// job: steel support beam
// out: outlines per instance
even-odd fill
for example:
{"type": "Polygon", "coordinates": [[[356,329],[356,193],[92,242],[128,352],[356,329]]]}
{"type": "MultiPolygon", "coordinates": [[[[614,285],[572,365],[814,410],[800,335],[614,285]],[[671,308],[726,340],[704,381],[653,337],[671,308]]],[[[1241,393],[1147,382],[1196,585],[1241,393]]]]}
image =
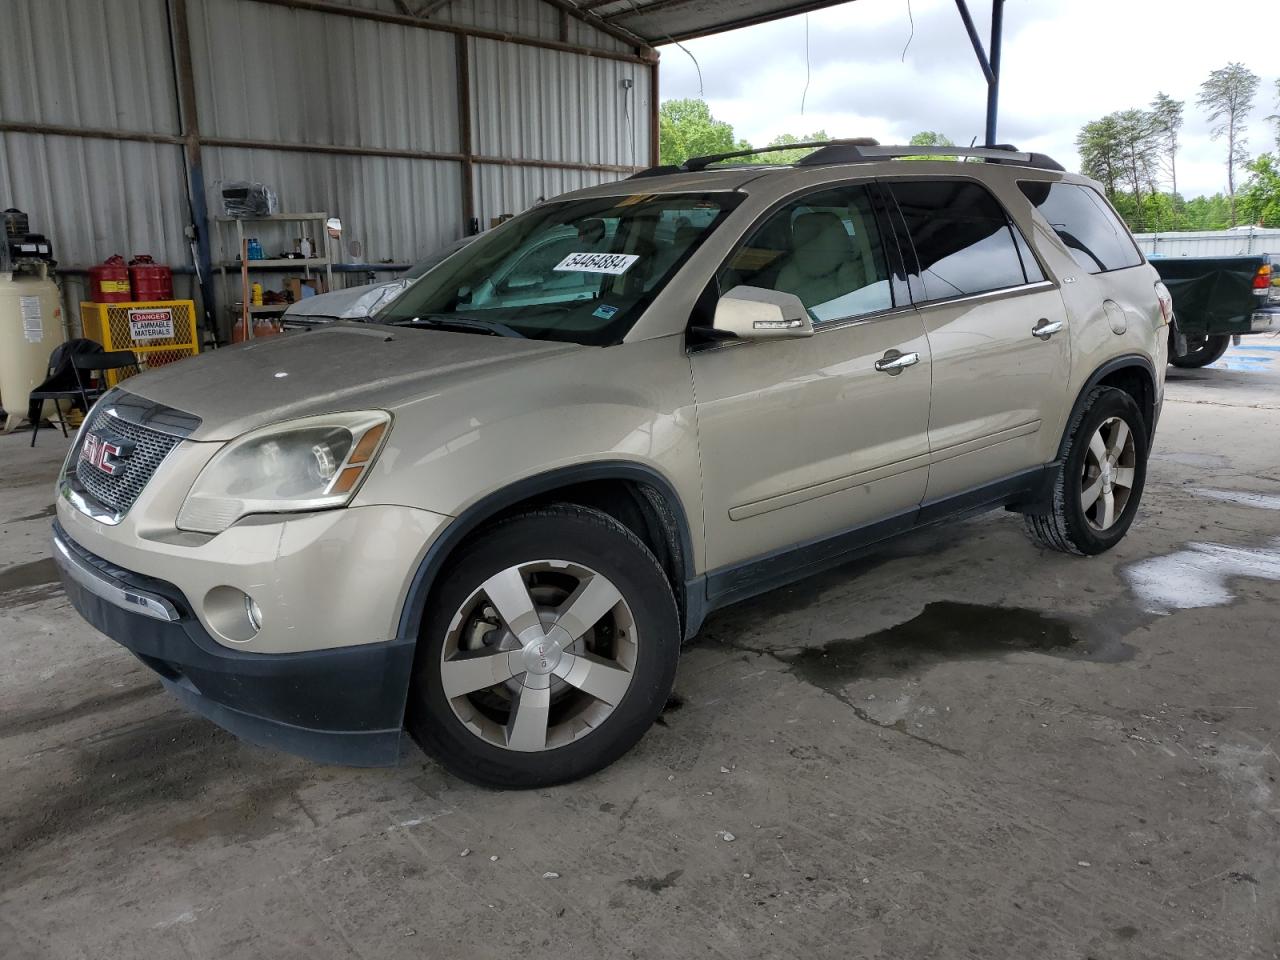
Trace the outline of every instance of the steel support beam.
{"type": "Polygon", "coordinates": [[[988,93],[986,123],[986,143],[994,146],[997,142],[997,129],[1003,22],[1004,0],[992,0],[991,35],[989,54],[991,76],[988,82],[988,93]]]}
{"type": "Polygon", "coordinates": [[[207,191],[203,170],[193,62],[186,0],[166,0],[185,167],[187,176],[188,197],[194,245],[193,254],[197,273],[203,319],[196,341],[203,345],[203,333],[218,334],[213,287],[213,274],[208,211],[207,191]]]}
{"type": "Polygon", "coordinates": [[[471,235],[477,232],[474,178],[474,152],[472,122],[470,40],[467,36],[455,35],[455,52],[458,96],[459,148],[462,154],[461,166],[462,214],[464,235],[471,235]]]}
{"type": "Polygon", "coordinates": [[[984,47],[965,0],[954,0],[988,87],[985,129],[985,145],[992,146],[997,143],[997,132],[1000,68],[1002,41],[1004,0],[992,0],[990,44],[984,47]]]}
{"type": "Polygon", "coordinates": [[[587,24],[597,30],[632,47],[638,55],[647,60],[656,60],[657,54],[653,47],[643,38],[596,15],[585,10],[571,0],[542,0],[546,3],[567,15],[587,24]]]}
{"type": "Polygon", "coordinates": [[[443,21],[425,20],[403,14],[367,8],[350,6],[328,0],[253,0],[259,3],[291,9],[411,27],[587,56],[633,63],[649,63],[656,52],[649,48],[647,54],[639,55],[633,52],[623,52],[599,49],[586,46],[479,28],[443,21]]]}

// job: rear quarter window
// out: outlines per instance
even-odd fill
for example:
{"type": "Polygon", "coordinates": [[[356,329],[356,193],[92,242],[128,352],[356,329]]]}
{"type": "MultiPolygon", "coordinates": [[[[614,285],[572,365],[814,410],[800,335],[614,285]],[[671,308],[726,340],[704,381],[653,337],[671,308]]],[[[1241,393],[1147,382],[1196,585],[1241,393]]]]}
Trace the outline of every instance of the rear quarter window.
{"type": "Polygon", "coordinates": [[[1127,228],[1101,196],[1092,188],[1084,185],[1062,182],[1020,181],[1018,187],[1042,215],[1066,246],[1079,266],[1092,275],[1139,265],[1143,259],[1127,228]]]}

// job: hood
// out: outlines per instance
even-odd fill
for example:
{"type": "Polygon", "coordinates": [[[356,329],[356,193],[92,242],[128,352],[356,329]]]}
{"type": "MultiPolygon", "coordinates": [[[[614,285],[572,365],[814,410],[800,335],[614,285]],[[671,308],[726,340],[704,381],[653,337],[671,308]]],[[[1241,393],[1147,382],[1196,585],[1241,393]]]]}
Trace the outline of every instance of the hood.
{"type": "Polygon", "coordinates": [[[462,381],[504,373],[512,366],[586,348],[576,344],[354,323],[337,323],[330,326],[260,339],[163,366],[122,382],[122,390],[200,417],[203,421],[192,440],[227,440],[254,428],[278,421],[324,413],[363,409],[391,409],[462,381]]]}

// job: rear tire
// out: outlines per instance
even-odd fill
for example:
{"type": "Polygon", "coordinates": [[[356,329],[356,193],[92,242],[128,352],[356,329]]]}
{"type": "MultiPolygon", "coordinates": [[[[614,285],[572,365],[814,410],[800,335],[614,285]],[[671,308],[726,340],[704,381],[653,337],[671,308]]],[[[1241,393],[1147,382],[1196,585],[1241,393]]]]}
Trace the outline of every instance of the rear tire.
{"type": "Polygon", "coordinates": [[[679,619],[671,587],[659,562],[640,539],[608,514],[576,505],[560,504],[524,513],[495,524],[459,549],[427,605],[410,691],[406,725],[421,747],[457,776],[484,786],[507,789],[540,788],[585,777],[618,759],[641,739],[665,704],[673,685],[680,645],[679,619]]]}
{"type": "Polygon", "coordinates": [[[1145,482],[1150,435],[1139,407],[1130,394],[1112,387],[1094,387],[1070,423],[1064,457],[1053,487],[1051,501],[1025,517],[1027,534],[1042,547],[1079,555],[1097,555],[1111,548],[1124,537],[1136,514],[1145,482]]]}
{"type": "Polygon", "coordinates": [[[1188,353],[1179,356],[1170,351],[1169,363],[1180,368],[1199,368],[1215,362],[1223,356],[1231,344],[1231,335],[1187,335],[1188,353]]]}

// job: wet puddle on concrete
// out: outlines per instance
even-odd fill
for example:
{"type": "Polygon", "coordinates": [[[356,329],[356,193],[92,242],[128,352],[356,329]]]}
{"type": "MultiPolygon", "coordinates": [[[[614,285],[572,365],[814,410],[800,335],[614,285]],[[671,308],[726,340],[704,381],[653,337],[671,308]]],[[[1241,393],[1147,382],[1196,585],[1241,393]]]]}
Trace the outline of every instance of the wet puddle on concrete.
{"type": "Polygon", "coordinates": [[[1189,542],[1185,548],[1167,555],[1138,561],[1124,570],[1124,576],[1145,610],[1157,614],[1168,614],[1176,610],[1229,604],[1236,597],[1229,586],[1232,578],[1253,578],[1280,581],[1280,538],[1263,547],[1242,547],[1206,542],[1189,542]]]}
{"type": "Polygon", "coordinates": [[[918,616],[904,622],[862,637],[836,639],[821,647],[784,651],[752,650],[755,654],[771,656],[787,666],[796,677],[841,700],[862,721],[891,730],[962,758],[964,753],[910,730],[905,716],[892,720],[874,714],[850,695],[847,688],[856,681],[912,676],[944,661],[995,660],[1017,652],[1040,653],[1064,659],[1114,663],[1131,659],[1135,650],[1116,635],[1087,636],[1069,621],[1026,608],[981,605],[950,601],[929,602],[918,616]]]}
{"type": "Polygon", "coordinates": [[[1280,496],[1251,491],[1205,488],[1195,488],[1191,492],[1206,497],[1224,502],[1270,510],[1280,510],[1280,496]]]}
{"type": "Polygon", "coordinates": [[[858,679],[890,678],[910,674],[942,661],[992,659],[1016,652],[1040,652],[1071,659],[1085,659],[1100,662],[1119,662],[1131,658],[1133,649],[1117,641],[1084,640],[1069,622],[1031,609],[945,601],[929,603],[919,615],[905,622],[860,638],[835,640],[819,648],[804,648],[797,652],[777,655],[799,678],[829,691],[858,679]]]}
{"type": "Polygon", "coordinates": [[[0,569],[0,609],[30,605],[60,595],[62,591],[58,570],[51,557],[0,569]]]}
{"type": "Polygon", "coordinates": [[[9,523],[16,523],[51,518],[56,516],[56,505],[52,504],[38,512],[18,517],[6,522],[9,523]]]}

